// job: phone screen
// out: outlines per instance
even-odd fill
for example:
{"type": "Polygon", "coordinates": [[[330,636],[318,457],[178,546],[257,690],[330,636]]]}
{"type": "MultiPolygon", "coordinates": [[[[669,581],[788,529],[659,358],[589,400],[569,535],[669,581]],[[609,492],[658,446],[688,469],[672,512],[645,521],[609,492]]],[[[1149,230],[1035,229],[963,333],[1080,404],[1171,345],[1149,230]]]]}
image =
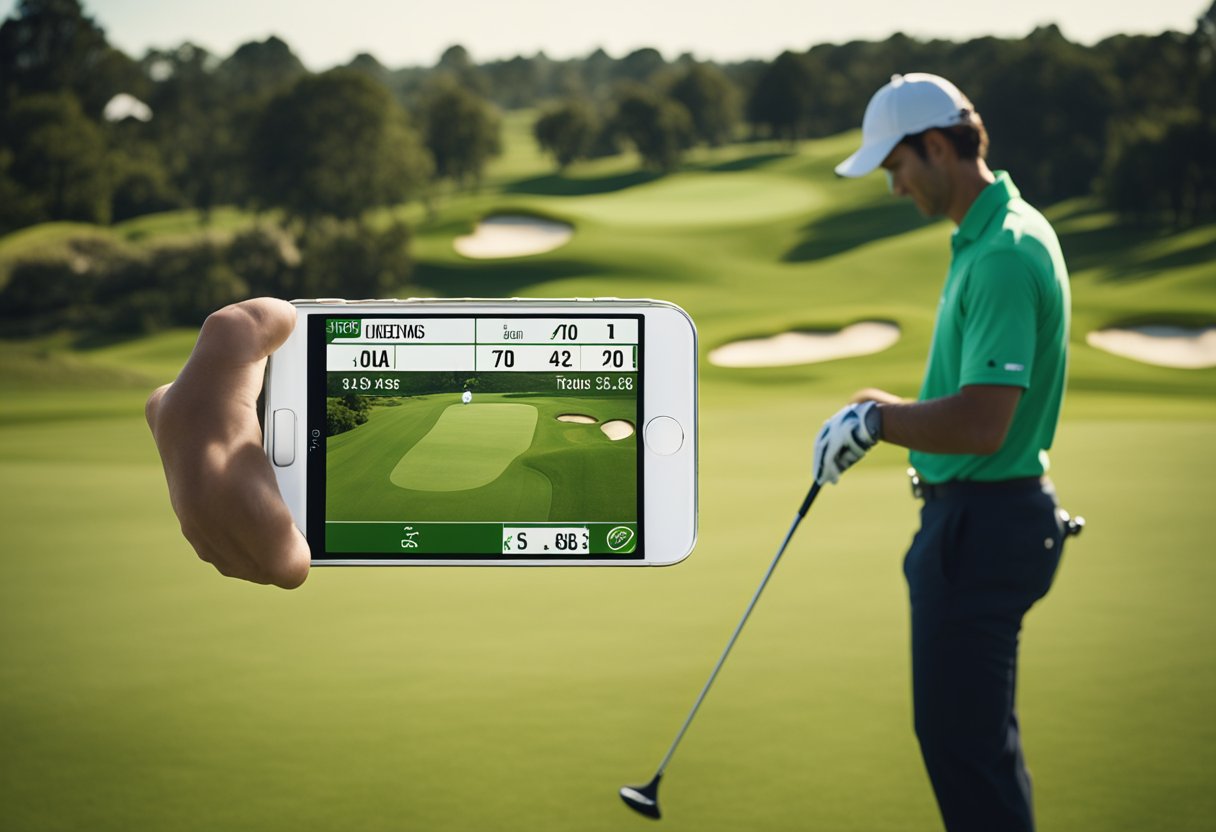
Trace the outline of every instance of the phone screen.
{"type": "Polygon", "coordinates": [[[370,560],[532,559],[643,559],[641,413],[644,366],[642,315],[378,314],[311,315],[308,324],[309,379],[308,536],[315,558],[370,560]]]}

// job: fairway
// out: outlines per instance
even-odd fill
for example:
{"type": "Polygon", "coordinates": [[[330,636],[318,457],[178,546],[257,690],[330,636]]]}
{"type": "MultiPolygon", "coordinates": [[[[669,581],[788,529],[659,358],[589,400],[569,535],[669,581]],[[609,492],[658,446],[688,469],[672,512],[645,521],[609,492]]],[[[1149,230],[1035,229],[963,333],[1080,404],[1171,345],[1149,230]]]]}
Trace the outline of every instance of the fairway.
{"type": "Polygon", "coordinates": [[[467,407],[450,393],[377,400],[366,424],[327,439],[326,517],[335,521],[531,521],[622,522],[636,520],[636,438],[613,441],[600,430],[600,424],[577,424],[559,421],[558,416],[573,411],[592,414],[601,421],[637,418],[632,399],[562,395],[479,393],[467,407]]]}
{"type": "Polygon", "coordinates": [[[752,224],[791,215],[804,214],[820,206],[825,199],[820,190],[799,182],[786,179],[737,173],[730,173],[712,177],[693,175],[674,175],[654,183],[638,186],[625,192],[572,198],[560,207],[572,216],[621,225],[668,226],[752,224]]]}
{"type": "MultiPolygon", "coordinates": [[[[319,568],[293,593],[230,580],[196,558],[173,513],[142,407],[149,391],[179,371],[198,333],[176,330],[91,349],[8,341],[0,352],[0,724],[0,829],[230,832],[353,829],[363,832],[639,832],[652,828],[622,805],[616,789],[651,776],[775,552],[808,485],[816,429],[863,385],[916,396],[950,249],[949,223],[921,224],[911,206],[891,204],[881,178],[836,182],[830,167],[856,148],[857,134],[788,146],[729,146],[674,177],[633,176],[632,162],[608,159],[559,177],[530,145],[511,146],[480,191],[443,196],[415,229],[416,270],[399,295],[571,297],[659,297],[687,308],[699,328],[699,545],[685,562],[672,568],[319,568]],[[753,369],[714,366],[707,353],[728,341],[844,327],[872,319],[898,324],[901,338],[884,352],[822,363],[753,369]],[[451,246],[483,216],[527,209],[577,225],[575,237],[560,250],[515,261],[466,261],[451,246]]],[[[1048,208],[1073,271],[1074,311],[1069,386],[1051,469],[1063,507],[1088,519],[1085,534],[1068,542],[1054,589],[1025,619],[1017,703],[1043,832],[1211,832],[1216,811],[1216,608],[1211,597],[1216,581],[1216,370],[1151,367],[1090,348],[1084,333],[1143,315],[1176,312],[1216,321],[1215,223],[1180,234],[1128,228],[1084,199],[1048,208]]],[[[900,562],[918,522],[901,450],[883,444],[815,501],[663,780],[663,832],[931,832],[942,828],[912,728],[907,591],[900,562]]],[[[618,520],[637,511],[630,485],[640,437],[611,441],[600,426],[618,419],[645,429],[630,398],[488,392],[484,384],[467,408],[448,393],[373,400],[366,424],[327,439],[327,512],[345,520],[475,520],[499,510],[528,520],[618,520]],[[535,414],[525,448],[526,420],[502,431],[511,448],[457,475],[434,461],[459,422],[481,414],[535,414]],[[425,491],[393,481],[415,454],[429,473],[425,491]],[[465,476],[476,487],[440,491],[465,476]]],[[[507,114],[511,134],[531,142],[528,115],[507,114]]]]}
{"type": "Polygon", "coordinates": [[[450,404],[436,423],[420,442],[403,455],[390,475],[391,482],[401,488],[429,491],[458,491],[480,487],[497,479],[516,458],[530,447],[537,420],[536,406],[523,404],[450,404]]]}

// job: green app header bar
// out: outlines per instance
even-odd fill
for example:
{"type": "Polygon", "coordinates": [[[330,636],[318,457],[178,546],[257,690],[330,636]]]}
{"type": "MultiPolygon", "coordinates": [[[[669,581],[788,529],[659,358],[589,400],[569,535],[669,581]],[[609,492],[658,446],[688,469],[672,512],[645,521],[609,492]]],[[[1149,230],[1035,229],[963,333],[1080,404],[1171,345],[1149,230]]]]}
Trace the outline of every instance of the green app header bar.
{"type": "Polygon", "coordinates": [[[361,334],[361,319],[351,319],[329,318],[326,322],[326,333],[327,343],[339,338],[359,338],[361,334]]]}

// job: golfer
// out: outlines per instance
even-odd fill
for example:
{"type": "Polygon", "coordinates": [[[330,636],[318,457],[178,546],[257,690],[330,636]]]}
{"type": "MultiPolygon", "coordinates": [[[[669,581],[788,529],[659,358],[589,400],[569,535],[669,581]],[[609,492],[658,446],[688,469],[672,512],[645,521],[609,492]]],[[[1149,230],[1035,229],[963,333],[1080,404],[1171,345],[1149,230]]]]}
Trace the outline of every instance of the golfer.
{"type": "Polygon", "coordinates": [[[1010,175],[986,166],[988,135],[974,106],[951,82],[932,74],[898,75],[875,93],[864,113],[862,147],[835,169],[840,176],[860,177],[882,167],[894,195],[910,197],[924,216],[947,216],[957,225],[919,400],[909,402],[882,390],[865,389],[824,425],[815,442],[813,468],[816,482],[833,484],[879,440],[907,447],[923,499],[920,527],[903,562],[910,593],[915,730],[945,825],[950,832],[1023,832],[1034,829],[1030,779],[1023,758],[1015,700],[1018,640],[1024,614],[1050,588],[1061,554],[1064,533],[1051,484],[1044,478],[1064,392],[1070,309],[1069,278],[1057,239],[1046,219],[1022,199],[1010,175]]]}

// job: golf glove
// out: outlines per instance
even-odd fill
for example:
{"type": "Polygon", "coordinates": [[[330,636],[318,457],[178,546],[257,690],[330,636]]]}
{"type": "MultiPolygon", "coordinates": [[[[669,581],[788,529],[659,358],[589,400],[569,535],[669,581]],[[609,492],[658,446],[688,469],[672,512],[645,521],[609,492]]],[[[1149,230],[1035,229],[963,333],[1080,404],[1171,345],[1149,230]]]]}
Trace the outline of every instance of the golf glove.
{"type": "Polygon", "coordinates": [[[820,484],[838,482],[842,473],[862,458],[881,438],[881,422],[876,402],[870,401],[864,403],[848,405],[826,421],[815,442],[813,462],[813,479],[820,484]]]}

